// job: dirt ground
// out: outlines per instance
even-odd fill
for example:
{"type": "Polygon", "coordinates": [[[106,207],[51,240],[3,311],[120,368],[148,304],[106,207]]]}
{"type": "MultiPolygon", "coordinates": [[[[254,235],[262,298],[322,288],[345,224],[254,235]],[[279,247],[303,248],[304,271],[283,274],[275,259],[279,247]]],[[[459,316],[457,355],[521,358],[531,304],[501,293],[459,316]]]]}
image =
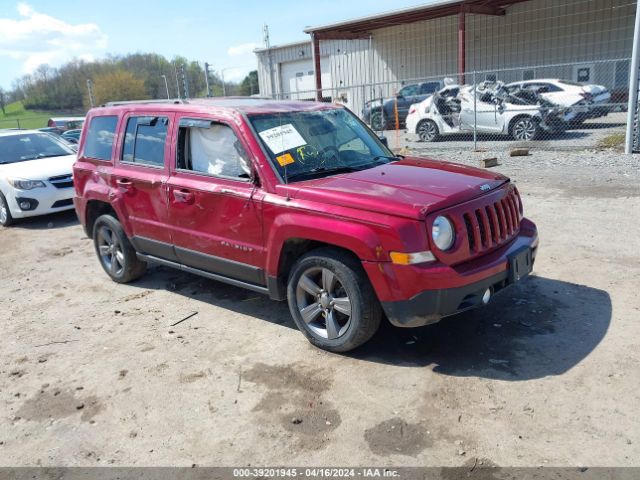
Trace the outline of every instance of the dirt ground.
{"type": "MultiPolygon", "coordinates": [[[[100,268],[91,244],[71,213],[30,220],[0,231],[0,270],[2,274],[0,360],[0,466],[45,465],[146,465],[455,466],[479,460],[480,464],[507,466],[640,466],[639,387],[640,287],[640,161],[613,153],[597,154],[536,152],[529,157],[503,158],[499,170],[512,176],[523,195],[527,215],[537,222],[542,239],[533,277],[496,297],[489,306],[420,329],[406,330],[385,326],[368,345],[348,355],[329,354],[311,346],[293,326],[285,303],[272,302],[261,295],[156,266],[131,286],[112,283],[100,268]],[[171,325],[194,312],[198,313],[182,323],[171,325]]],[[[455,158],[475,163],[478,159],[463,151],[455,158]]]]}

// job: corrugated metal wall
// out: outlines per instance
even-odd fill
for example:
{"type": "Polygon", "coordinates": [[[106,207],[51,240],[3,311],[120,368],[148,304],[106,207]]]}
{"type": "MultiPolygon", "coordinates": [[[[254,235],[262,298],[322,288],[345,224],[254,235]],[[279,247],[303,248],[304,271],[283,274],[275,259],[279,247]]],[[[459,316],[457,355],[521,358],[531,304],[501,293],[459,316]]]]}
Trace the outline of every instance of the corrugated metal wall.
{"type": "MultiPolygon", "coordinates": [[[[522,80],[525,67],[533,67],[535,77],[555,77],[572,78],[574,63],[630,58],[631,53],[636,2],[632,0],[533,0],[509,6],[505,16],[467,15],[466,69],[494,73],[500,81],[522,80]]],[[[443,18],[384,28],[372,32],[371,49],[369,40],[321,41],[321,56],[330,56],[331,84],[322,86],[329,89],[333,98],[343,97],[350,108],[359,114],[365,101],[375,97],[390,95],[405,83],[457,75],[458,23],[457,15],[443,18]]],[[[310,42],[272,50],[275,72],[277,63],[300,59],[301,49],[311,58],[310,42]]],[[[615,63],[597,64],[593,66],[594,74],[593,82],[611,86],[621,81],[615,78],[616,70],[623,71],[615,63]]],[[[262,94],[270,95],[266,53],[261,51],[258,55],[260,87],[262,94]]]]}

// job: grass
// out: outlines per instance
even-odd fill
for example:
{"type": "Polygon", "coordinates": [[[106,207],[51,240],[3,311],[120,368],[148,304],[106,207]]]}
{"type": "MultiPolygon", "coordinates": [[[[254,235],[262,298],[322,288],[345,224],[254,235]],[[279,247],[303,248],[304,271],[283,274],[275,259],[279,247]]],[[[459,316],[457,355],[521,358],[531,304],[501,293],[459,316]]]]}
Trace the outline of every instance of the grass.
{"type": "Polygon", "coordinates": [[[57,112],[26,110],[21,102],[15,102],[5,106],[5,113],[4,115],[0,109],[0,129],[5,128],[17,128],[17,127],[29,129],[46,127],[48,119],[54,116],[65,116],[57,112]]]}
{"type": "Polygon", "coordinates": [[[598,147],[604,149],[614,149],[619,150],[624,148],[625,138],[626,138],[625,133],[613,133],[601,139],[598,144],[598,147]]]}

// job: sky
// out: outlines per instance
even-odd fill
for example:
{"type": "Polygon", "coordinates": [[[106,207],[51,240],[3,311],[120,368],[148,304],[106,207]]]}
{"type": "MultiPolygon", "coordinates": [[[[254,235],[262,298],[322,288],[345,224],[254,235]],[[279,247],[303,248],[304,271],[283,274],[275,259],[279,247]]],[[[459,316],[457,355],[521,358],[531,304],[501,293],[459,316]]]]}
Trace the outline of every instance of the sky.
{"type": "Polygon", "coordinates": [[[257,68],[253,48],[263,47],[263,24],[269,24],[271,45],[309,39],[308,35],[303,32],[304,28],[427,3],[423,0],[329,0],[322,1],[264,0],[223,1],[187,0],[108,0],[97,2],[81,2],[66,0],[28,0],[24,1],[0,0],[0,87],[8,89],[16,78],[33,71],[42,63],[56,67],[73,58],[90,60],[112,55],[142,52],[159,53],[170,59],[176,55],[208,63],[218,72],[224,70],[225,80],[240,81],[248,71],[257,68]]]}

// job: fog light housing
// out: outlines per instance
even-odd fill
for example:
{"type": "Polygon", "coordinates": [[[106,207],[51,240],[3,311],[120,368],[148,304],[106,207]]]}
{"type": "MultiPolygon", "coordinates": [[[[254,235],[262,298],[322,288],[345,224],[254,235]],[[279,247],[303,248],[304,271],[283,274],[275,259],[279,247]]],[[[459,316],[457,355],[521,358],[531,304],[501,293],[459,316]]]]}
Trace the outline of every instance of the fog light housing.
{"type": "Polygon", "coordinates": [[[489,303],[491,296],[491,290],[489,287],[484,293],[482,297],[482,303],[485,305],[489,303]]]}
{"type": "Polygon", "coordinates": [[[34,199],[26,198],[22,198],[18,197],[17,199],[16,197],[16,204],[17,202],[19,208],[23,211],[31,211],[36,209],[38,205],[38,201],[34,199]]]}

